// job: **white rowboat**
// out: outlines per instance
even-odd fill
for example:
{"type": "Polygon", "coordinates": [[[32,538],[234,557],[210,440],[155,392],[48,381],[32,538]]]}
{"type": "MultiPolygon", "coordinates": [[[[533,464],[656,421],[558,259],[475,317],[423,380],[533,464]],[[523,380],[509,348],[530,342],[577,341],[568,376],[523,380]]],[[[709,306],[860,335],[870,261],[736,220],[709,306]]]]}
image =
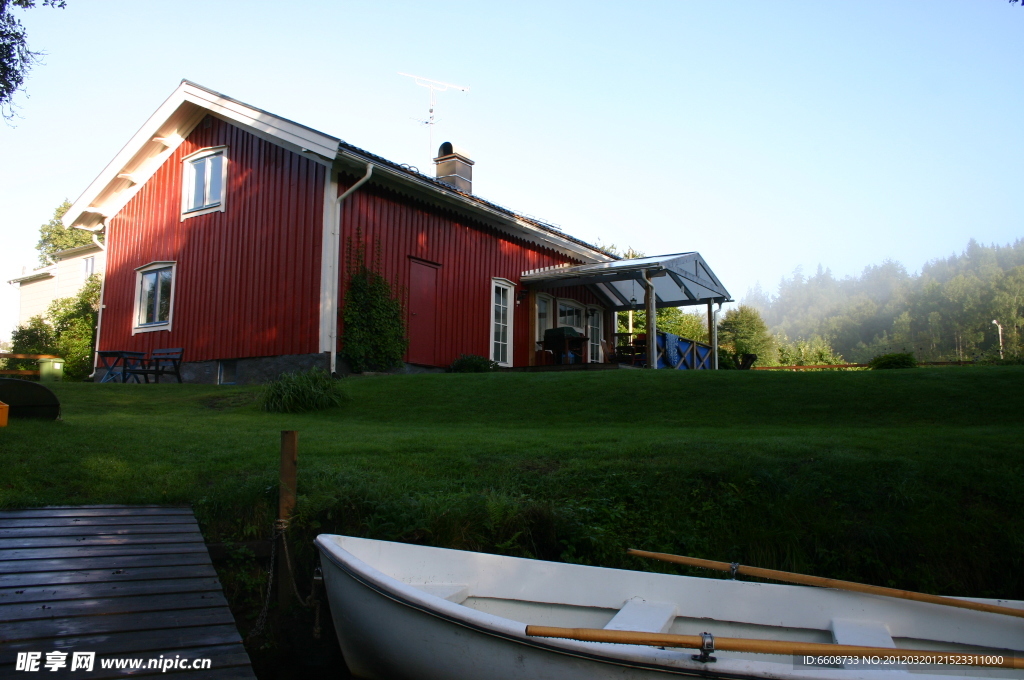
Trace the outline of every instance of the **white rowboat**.
{"type": "MultiPolygon", "coordinates": [[[[697,635],[708,631],[716,637],[848,645],[958,653],[981,652],[987,655],[1024,658],[1024,618],[822,588],[689,577],[573,565],[324,534],[317,538],[332,615],[346,661],[354,676],[376,680],[634,680],[676,677],[850,680],[898,680],[959,677],[1024,678],[1023,670],[969,666],[909,665],[865,664],[863,659],[827,666],[807,666],[791,655],[715,651],[713,663],[695,660],[693,650],[526,636],[526,625],[697,635]]],[[[970,599],[1023,610],[1024,601],[970,599]]]]}

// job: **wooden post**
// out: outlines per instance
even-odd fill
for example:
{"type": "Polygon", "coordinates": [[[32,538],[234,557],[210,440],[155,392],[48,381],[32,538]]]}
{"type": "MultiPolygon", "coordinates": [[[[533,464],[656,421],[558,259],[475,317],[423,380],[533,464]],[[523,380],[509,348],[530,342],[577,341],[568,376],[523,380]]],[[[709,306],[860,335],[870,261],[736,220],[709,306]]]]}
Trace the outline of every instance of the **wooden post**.
{"type": "Polygon", "coordinates": [[[711,368],[717,369],[717,339],[715,322],[713,310],[713,301],[708,301],[707,306],[708,336],[708,343],[712,350],[712,355],[710,359],[711,368]]]}
{"type": "MultiPolygon", "coordinates": [[[[279,489],[279,511],[278,518],[289,522],[296,503],[297,485],[297,449],[298,431],[281,431],[279,489]]],[[[279,538],[276,573],[278,588],[278,602],[283,609],[292,603],[293,595],[290,580],[292,576],[288,568],[284,543],[287,539],[287,535],[283,535],[279,538]]]]}
{"type": "Polygon", "coordinates": [[[645,296],[647,324],[646,333],[646,344],[647,364],[649,369],[657,369],[658,360],[657,339],[656,304],[656,296],[654,284],[651,279],[650,270],[644,270],[645,296]]]}
{"type": "Polygon", "coordinates": [[[707,301],[707,314],[708,336],[708,344],[712,345],[714,333],[713,301],[707,301]]]}

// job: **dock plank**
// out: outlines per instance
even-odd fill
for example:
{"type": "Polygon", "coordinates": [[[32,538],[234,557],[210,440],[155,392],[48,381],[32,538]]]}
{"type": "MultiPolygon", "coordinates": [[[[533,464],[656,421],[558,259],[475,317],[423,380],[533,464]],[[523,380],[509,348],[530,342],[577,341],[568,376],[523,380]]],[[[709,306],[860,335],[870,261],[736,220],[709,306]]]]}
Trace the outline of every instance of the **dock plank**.
{"type": "Polygon", "coordinates": [[[129,507],[121,508],[87,506],[83,507],[41,508],[22,510],[0,511],[0,521],[7,519],[51,518],[78,517],[129,517],[134,518],[154,516],[184,516],[190,518],[194,517],[192,510],[188,508],[178,507],[161,507],[157,506],[133,508],[129,507]]]}
{"type": "Polygon", "coordinates": [[[179,593],[113,598],[98,598],[0,605],[0,621],[23,621],[80,616],[106,616],[116,614],[143,613],[172,610],[195,609],[214,607],[228,607],[227,603],[221,592],[179,593]]]}
{"type": "Polygon", "coordinates": [[[70,545],[83,546],[147,545],[171,543],[186,543],[203,542],[202,534],[197,532],[183,532],[181,533],[141,533],[129,535],[85,535],[72,537],[58,536],[7,538],[0,537],[0,551],[27,548],[63,547],[70,545]]]}
{"type": "MultiPolygon", "coordinates": [[[[57,506],[0,513],[0,678],[24,675],[13,670],[18,651],[96,651],[98,660],[89,678],[132,677],[147,678],[182,672],[214,680],[254,680],[253,671],[197,523],[189,508],[152,506],[57,506]],[[148,668],[148,658],[211,658],[212,666],[207,670],[148,668]],[[145,667],[134,669],[103,669],[102,658],[145,658],[145,667]]],[[[74,676],[66,669],[49,677],[74,676]]]]}
{"type": "MultiPolygon", "coordinates": [[[[67,650],[94,651],[98,654],[108,654],[119,653],[125,655],[153,652],[161,653],[169,651],[183,650],[206,646],[241,643],[241,637],[233,624],[228,625],[196,626],[176,629],[122,633],[113,633],[57,637],[46,641],[48,650],[67,650]]],[[[0,649],[0,665],[14,662],[18,651],[40,650],[38,640],[10,642],[0,649]]]]}
{"type": "Polygon", "coordinates": [[[0,564],[11,562],[38,560],[76,559],[98,557],[163,555],[185,553],[205,553],[207,549],[204,541],[194,541],[189,542],[173,543],[143,544],[132,542],[121,542],[110,545],[92,545],[52,546],[8,549],[0,553],[0,564]]]}
{"type": "MultiPolygon", "coordinates": [[[[81,526],[105,526],[125,524],[125,517],[44,517],[42,518],[28,518],[17,520],[18,526],[29,527],[58,527],[81,526]]],[[[149,525],[160,525],[179,524],[199,527],[193,517],[185,515],[151,515],[140,518],[140,522],[134,522],[136,526],[149,525]]]]}
{"type": "Polygon", "coordinates": [[[94,536],[129,536],[141,534],[160,534],[193,533],[199,532],[198,524],[193,523],[177,523],[173,524],[143,525],[119,524],[96,526],[34,527],[11,527],[0,524],[0,539],[13,539],[37,537],[94,536]]]}
{"type": "Polygon", "coordinates": [[[113,582],[184,578],[215,577],[216,571],[211,564],[194,564],[190,565],[167,565],[113,569],[73,569],[62,571],[27,573],[0,574],[0,588],[10,588],[56,584],[69,584],[113,582]]]}
{"type": "Polygon", "coordinates": [[[204,609],[167,610],[151,613],[144,617],[131,614],[87,617],[67,617],[39,620],[14,621],[5,623],[4,634],[6,640],[48,640],[52,638],[92,633],[137,631],[233,623],[234,619],[226,607],[212,607],[204,609]]]}
{"type": "Polygon", "coordinates": [[[0,605],[63,600],[73,600],[112,597],[129,597],[175,593],[205,592],[212,591],[220,592],[222,588],[220,581],[215,576],[206,578],[188,578],[133,582],[107,583],[103,582],[95,583],[64,585],[53,585],[0,589],[0,605]]]}
{"type": "Polygon", "coordinates": [[[0,561],[0,574],[44,572],[51,571],[111,569],[113,570],[152,566],[179,566],[203,564],[210,561],[208,554],[198,553],[186,553],[182,554],[170,554],[90,557],[54,559],[0,561]]]}

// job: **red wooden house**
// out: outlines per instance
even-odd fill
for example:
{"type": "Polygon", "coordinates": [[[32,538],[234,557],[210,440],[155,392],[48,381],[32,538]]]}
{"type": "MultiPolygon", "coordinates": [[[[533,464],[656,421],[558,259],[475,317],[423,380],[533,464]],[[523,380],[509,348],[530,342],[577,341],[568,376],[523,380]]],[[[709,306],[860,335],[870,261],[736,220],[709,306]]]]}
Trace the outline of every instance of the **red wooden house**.
{"type": "Polygon", "coordinates": [[[161,348],[184,348],[183,375],[188,382],[255,383],[287,371],[313,366],[345,372],[337,356],[341,334],[339,315],[347,279],[345,247],[360,238],[369,254],[379,249],[381,272],[403,296],[410,344],[406,360],[409,367],[444,368],[462,353],[486,356],[506,366],[531,365],[544,328],[569,324],[590,337],[590,361],[603,360],[601,339],[610,339],[616,302],[591,285],[527,289],[519,282],[525,271],[614,261],[614,257],[551,226],[480,199],[471,193],[472,160],[450,144],[442,145],[435,178],[391,162],[324,134],[184,80],[67,212],[65,224],[106,233],[107,257],[97,349],[148,352],[161,348]]]}

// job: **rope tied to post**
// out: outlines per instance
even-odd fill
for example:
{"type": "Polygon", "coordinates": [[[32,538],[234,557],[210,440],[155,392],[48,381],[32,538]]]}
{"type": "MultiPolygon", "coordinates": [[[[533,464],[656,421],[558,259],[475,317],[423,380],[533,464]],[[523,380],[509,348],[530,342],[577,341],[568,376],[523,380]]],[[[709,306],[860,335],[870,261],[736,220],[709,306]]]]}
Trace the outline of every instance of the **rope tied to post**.
{"type": "MultiPolygon", "coordinates": [[[[289,519],[276,519],[273,525],[272,532],[271,551],[266,592],[262,609],[255,625],[246,638],[251,639],[259,635],[264,629],[268,613],[274,578],[277,547],[279,539],[284,552],[285,564],[288,572],[290,585],[297,601],[305,608],[314,610],[314,624],[313,631],[314,639],[320,640],[322,629],[320,619],[321,603],[317,595],[318,584],[323,580],[320,566],[315,567],[309,595],[305,599],[301,596],[294,576],[295,572],[288,547],[287,534],[291,524],[289,519]]],[[[279,583],[279,588],[284,586],[279,583]]]]}
{"type": "Polygon", "coordinates": [[[289,605],[286,587],[280,580],[289,580],[291,591],[299,604],[306,608],[314,608],[314,639],[320,639],[321,632],[320,615],[321,604],[317,596],[317,587],[323,580],[321,568],[317,566],[314,570],[309,597],[303,598],[300,594],[295,578],[295,571],[288,544],[287,535],[291,527],[291,516],[297,500],[297,449],[298,431],[281,431],[280,473],[278,518],[274,521],[272,529],[272,543],[266,595],[262,610],[256,624],[247,637],[251,638],[261,633],[265,625],[270,602],[275,570],[277,545],[279,540],[284,554],[284,568],[287,573],[280,576],[278,587],[281,608],[285,608],[289,605]]]}

